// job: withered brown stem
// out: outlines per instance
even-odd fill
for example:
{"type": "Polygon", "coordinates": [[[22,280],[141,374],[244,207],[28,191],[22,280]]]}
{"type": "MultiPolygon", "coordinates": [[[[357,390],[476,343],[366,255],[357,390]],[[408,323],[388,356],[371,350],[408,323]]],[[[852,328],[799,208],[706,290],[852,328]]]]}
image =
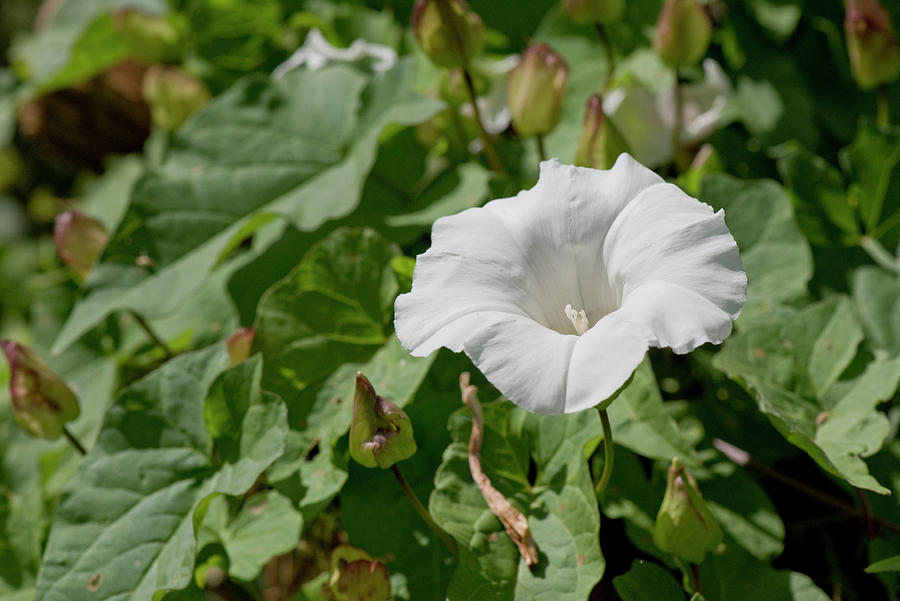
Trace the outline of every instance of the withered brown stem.
{"type": "Polygon", "coordinates": [[[538,553],[526,517],[508,501],[504,495],[494,488],[489,478],[482,470],[480,455],[483,437],[483,413],[477,397],[477,387],[470,384],[469,374],[465,372],[460,375],[460,384],[463,402],[472,412],[472,427],[468,450],[469,467],[473,478],[493,514],[501,521],[507,533],[515,544],[528,566],[532,567],[538,563],[538,553]]]}

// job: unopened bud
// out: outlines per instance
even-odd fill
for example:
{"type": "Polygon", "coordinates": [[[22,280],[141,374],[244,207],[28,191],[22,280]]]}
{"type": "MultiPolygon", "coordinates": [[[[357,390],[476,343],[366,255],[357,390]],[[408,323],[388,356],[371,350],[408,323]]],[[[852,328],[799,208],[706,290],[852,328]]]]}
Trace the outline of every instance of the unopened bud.
{"type": "Polygon", "coordinates": [[[323,585],[324,599],[338,601],[389,601],[391,597],[390,576],[386,566],[381,562],[374,559],[363,550],[344,544],[335,548],[331,557],[331,574],[328,582],[323,585]]]}
{"type": "Polygon", "coordinates": [[[417,449],[413,434],[411,422],[405,412],[389,401],[377,395],[372,385],[361,373],[357,373],[352,422],[350,428],[350,453],[354,460],[367,467],[378,467],[387,468],[415,454],[417,449]]]}
{"type": "Polygon", "coordinates": [[[59,376],[53,372],[39,356],[26,346],[3,339],[0,344],[10,367],[10,393],[15,420],[30,434],[39,437],[54,440],[62,436],[64,423],[77,419],[80,412],[77,398],[59,376]]]}
{"type": "Polygon", "coordinates": [[[705,55],[711,37],[712,25],[708,13],[698,0],[666,0],[656,25],[653,45],[660,58],[671,68],[678,68],[695,64],[705,55]]]}
{"type": "Polygon", "coordinates": [[[520,136],[525,137],[545,134],[552,130],[559,120],[567,78],[567,69],[564,59],[545,43],[530,45],[523,53],[519,64],[510,71],[508,82],[508,103],[511,113],[513,126],[520,136]]]}
{"type": "Polygon", "coordinates": [[[247,327],[242,327],[228,337],[226,341],[226,344],[231,361],[231,365],[234,366],[244,361],[249,357],[255,335],[255,329],[247,327]]]}
{"type": "Polygon", "coordinates": [[[107,230],[101,222],[78,211],[70,210],[56,216],[54,231],[54,241],[57,253],[61,260],[83,279],[89,272],[106,245],[108,238],[107,230]]]}
{"type": "Polygon", "coordinates": [[[207,104],[211,97],[209,91],[202,82],[177,67],[154,65],[148,69],[143,81],[142,91],[144,98],[149,105],[153,121],[169,131],[178,129],[194,112],[207,104]]]}
{"type": "Polygon", "coordinates": [[[563,0],[563,8],[570,19],[576,24],[581,25],[612,22],[618,20],[622,13],[624,8],[624,0],[563,0]]]}
{"type": "Polygon", "coordinates": [[[588,101],[581,134],[574,161],[577,166],[589,167],[597,169],[610,169],[620,154],[629,151],[627,145],[618,130],[611,121],[605,117],[602,108],[602,97],[596,93],[588,101]]]}
{"type": "Polygon", "coordinates": [[[696,480],[685,469],[678,459],[674,458],[668,470],[666,492],[656,519],[653,535],[653,539],[658,548],[690,563],[698,564],[702,562],[707,552],[715,549],[722,543],[722,532],[714,517],[700,494],[696,480]]]}
{"type": "Polygon", "coordinates": [[[845,30],[852,74],[861,88],[868,89],[893,82],[900,74],[900,45],[889,14],[877,0],[846,0],[845,30]]]}
{"type": "Polygon", "coordinates": [[[484,29],[482,20],[468,5],[465,0],[419,0],[413,8],[411,22],[415,36],[421,48],[433,63],[439,66],[449,68],[466,67],[470,61],[482,52],[484,41],[484,29]]]}

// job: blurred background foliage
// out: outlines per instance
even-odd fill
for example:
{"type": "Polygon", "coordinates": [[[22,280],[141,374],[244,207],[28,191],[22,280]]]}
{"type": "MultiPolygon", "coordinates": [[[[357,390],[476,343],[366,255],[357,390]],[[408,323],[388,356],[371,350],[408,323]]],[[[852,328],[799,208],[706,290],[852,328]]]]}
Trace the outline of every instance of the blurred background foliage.
{"type": "MultiPolygon", "coordinates": [[[[475,568],[453,578],[445,549],[423,546],[417,520],[380,476],[346,461],[346,415],[331,407],[359,367],[390,373],[404,353],[390,335],[392,296],[410,286],[412,257],[426,249],[433,220],[532,185],[537,178],[537,148],[505,127],[496,144],[509,176],[496,176],[470,154],[472,122],[450,127],[453,88],[421,54],[408,27],[413,1],[333,2],[322,0],[4,0],[0,5],[0,310],[0,336],[33,345],[89,402],[74,430],[91,444],[118,390],[156,371],[164,359],[126,310],[139,310],[178,353],[222,340],[240,326],[255,326],[265,363],[254,377],[288,404],[285,452],[267,471],[277,515],[272,531],[302,531],[302,541],[273,544],[271,556],[242,555],[241,505],[228,496],[210,502],[195,569],[226,566],[232,576],[206,592],[223,598],[316,599],[332,548],[347,540],[388,561],[398,598],[438,599],[449,585],[458,597],[480,583],[475,568]],[[301,73],[270,86],[268,78],[315,30],[340,49],[362,38],[412,58],[386,82],[347,68],[322,77],[301,73]],[[54,218],[73,207],[98,218],[113,235],[97,269],[83,282],[58,260],[52,238],[54,218]],[[321,297],[351,287],[361,311],[350,343],[319,340],[331,325],[321,297]],[[261,172],[251,181],[228,178],[258,157],[297,164],[261,172]],[[273,122],[330,144],[295,143],[270,131],[273,122]],[[226,216],[172,215],[185,206],[207,208],[221,198],[226,216]],[[340,182],[316,180],[326,168],[346,169],[340,182]],[[310,210],[302,202],[324,188],[325,199],[310,210]],[[197,265],[165,281],[186,256],[197,265]],[[373,227],[379,235],[346,234],[344,227],[373,227]],[[184,183],[186,172],[206,178],[196,188],[184,183]],[[228,129],[234,124],[261,133],[259,139],[228,129]],[[372,277],[359,277],[357,256],[371,269],[372,277]],[[375,525],[372,505],[385,509],[375,525]]],[[[599,532],[608,576],[592,592],[595,599],[650,599],[627,594],[629,581],[673,580],[673,564],[649,539],[673,446],[696,475],[729,540],[743,541],[702,564],[700,578],[728,599],[898,599],[896,570],[867,575],[862,568],[900,553],[900,541],[805,497],[770,473],[746,475],[714,452],[717,436],[748,450],[756,460],[884,521],[900,520],[900,471],[896,369],[900,348],[900,168],[900,132],[876,122],[880,94],[895,122],[900,112],[900,83],[862,91],[851,77],[840,0],[714,0],[708,5],[715,26],[707,55],[723,67],[732,90],[706,146],[687,144],[659,170],[706,203],[726,208],[751,278],[751,297],[734,337],[721,352],[704,347],[687,358],[657,351],[618,404],[617,469],[599,532]],[[821,415],[857,394],[863,415],[847,416],[850,432],[821,430],[821,415]],[[803,338],[833,378],[811,374],[782,343],[803,338]],[[876,381],[891,389],[863,394],[850,389],[876,381]],[[796,414],[788,410],[797,398],[809,403],[796,414]],[[631,418],[646,428],[627,434],[631,418]],[[894,496],[859,494],[859,486],[894,496]]],[[[64,444],[31,439],[16,430],[4,395],[0,425],[0,600],[31,599],[61,491],[80,463],[64,444]]],[[[485,65],[544,41],[564,56],[570,71],[560,122],[545,140],[549,155],[573,161],[588,96],[601,90],[609,67],[603,46],[591,26],[577,26],[550,0],[471,0],[486,26],[485,65]]],[[[414,487],[451,521],[454,509],[435,487],[451,487],[468,423],[460,412],[456,378],[469,362],[447,352],[378,383],[392,386],[419,433],[419,452],[405,468],[414,487]]],[[[676,82],[649,46],[663,0],[628,0],[622,21],[606,28],[617,62],[612,89],[637,82],[658,93],[676,82]]],[[[524,420],[508,403],[488,409],[495,431],[509,433],[524,420]]],[[[521,482],[502,452],[492,468],[509,476],[508,489],[531,501],[521,482]]],[[[491,551],[513,580],[517,563],[502,547],[491,551]]],[[[504,454],[526,453],[532,432],[511,440],[504,454]]],[[[689,82],[704,81],[700,65],[680,73],[689,82]]],[[[896,28],[900,21],[900,2],[884,2],[896,28]]]]}

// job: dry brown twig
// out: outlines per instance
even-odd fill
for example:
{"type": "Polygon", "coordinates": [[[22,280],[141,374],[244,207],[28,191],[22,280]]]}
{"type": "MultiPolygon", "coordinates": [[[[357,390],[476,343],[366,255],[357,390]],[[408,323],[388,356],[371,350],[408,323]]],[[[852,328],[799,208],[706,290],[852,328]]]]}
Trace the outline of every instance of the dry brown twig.
{"type": "Polygon", "coordinates": [[[460,385],[463,403],[470,409],[473,418],[468,450],[469,467],[473,478],[493,514],[500,520],[509,536],[516,545],[527,565],[531,567],[538,563],[538,553],[526,517],[509,502],[504,495],[494,488],[489,478],[482,470],[480,457],[483,435],[483,414],[477,395],[477,387],[471,385],[468,372],[463,372],[460,377],[460,385]]]}

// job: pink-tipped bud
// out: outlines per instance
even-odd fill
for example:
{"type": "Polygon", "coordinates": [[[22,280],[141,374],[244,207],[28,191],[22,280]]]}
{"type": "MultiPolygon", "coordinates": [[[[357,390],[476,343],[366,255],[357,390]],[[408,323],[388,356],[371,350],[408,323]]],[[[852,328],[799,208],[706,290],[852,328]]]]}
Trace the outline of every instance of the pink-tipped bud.
{"type": "Polygon", "coordinates": [[[361,373],[357,373],[352,422],[349,435],[350,453],[354,460],[364,466],[387,468],[413,455],[417,450],[411,423],[404,411],[391,402],[377,395],[371,383],[361,373]]]}
{"type": "Polygon", "coordinates": [[[546,134],[554,128],[560,117],[567,78],[567,67],[563,58],[545,43],[530,45],[523,53],[520,62],[509,74],[508,83],[508,103],[511,113],[513,126],[521,137],[546,134]]]}
{"type": "Polygon", "coordinates": [[[852,74],[859,86],[865,90],[893,82],[900,74],[900,45],[889,15],[878,0],[845,0],[846,14],[844,23],[852,74]]]}
{"type": "Polygon", "coordinates": [[[687,472],[678,459],[674,458],[667,475],[667,486],[664,498],[656,519],[653,535],[654,542],[662,550],[688,562],[698,564],[702,562],[707,552],[715,550],[721,544],[723,536],[719,525],[701,495],[695,478],[687,472]]]}
{"type": "Polygon", "coordinates": [[[576,24],[581,25],[612,22],[619,19],[624,9],[625,0],[563,0],[563,6],[564,10],[570,19],[576,24]]]}
{"type": "Polygon", "coordinates": [[[246,360],[250,355],[255,334],[255,329],[247,327],[242,327],[229,336],[226,341],[226,344],[231,361],[231,365],[234,366],[246,360]]]}
{"type": "Polygon", "coordinates": [[[63,432],[64,423],[74,420],[78,417],[80,412],[77,399],[69,388],[32,349],[12,341],[2,340],[0,344],[10,367],[10,394],[15,418],[22,428],[32,435],[53,440],[59,438],[63,432]]]}
{"type": "Polygon", "coordinates": [[[391,597],[390,573],[384,563],[374,559],[363,550],[344,544],[335,548],[331,557],[331,572],[329,580],[322,586],[323,601],[388,601],[391,597]]]}
{"type": "Polygon", "coordinates": [[[143,97],[149,105],[153,121],[169,131],[177,130],[193,113],[207,104],[212,98],[204,83],[177,67],[169,66],[153,65],[147,71],[143,79],[142,88],[143,97]]]}
{"type": "Polygon", "coordinates": [[[78,211],[70,210],[58,215],[55,220],[54,239],[57,253],[61,260],[83,279],[89,272],[104,248],[108,240],[107,230],[101,222],[78,211]]]}
{"type": "Polygon", "coordinates": [[[433,63],[441,67],[452,68],[466,67],[470,61],[482,52],[484,41],[484,29],[482,20],[469,6],[465,0],[419,0],[413,8],[411,23],[416,38],[423,51],[433,63]]]}
{"type": "Polygon", "coordinates": [[[678,68],[695,64],[705,55],[712,34],[712,24],[708,13],[698,0],[666,0],[656,25],[653,45],[660,58],[671,68],[678,68]]]}
{"type": "Polygon", "coordinates": [[[589,167],[597,169],[610,169],[620,154],[628,151],[627,145],[615,126],[603,113],[601,95],[595,94],[588,99],[581,135],[575,157],[575,162],[577,166],[589,167]]]}

